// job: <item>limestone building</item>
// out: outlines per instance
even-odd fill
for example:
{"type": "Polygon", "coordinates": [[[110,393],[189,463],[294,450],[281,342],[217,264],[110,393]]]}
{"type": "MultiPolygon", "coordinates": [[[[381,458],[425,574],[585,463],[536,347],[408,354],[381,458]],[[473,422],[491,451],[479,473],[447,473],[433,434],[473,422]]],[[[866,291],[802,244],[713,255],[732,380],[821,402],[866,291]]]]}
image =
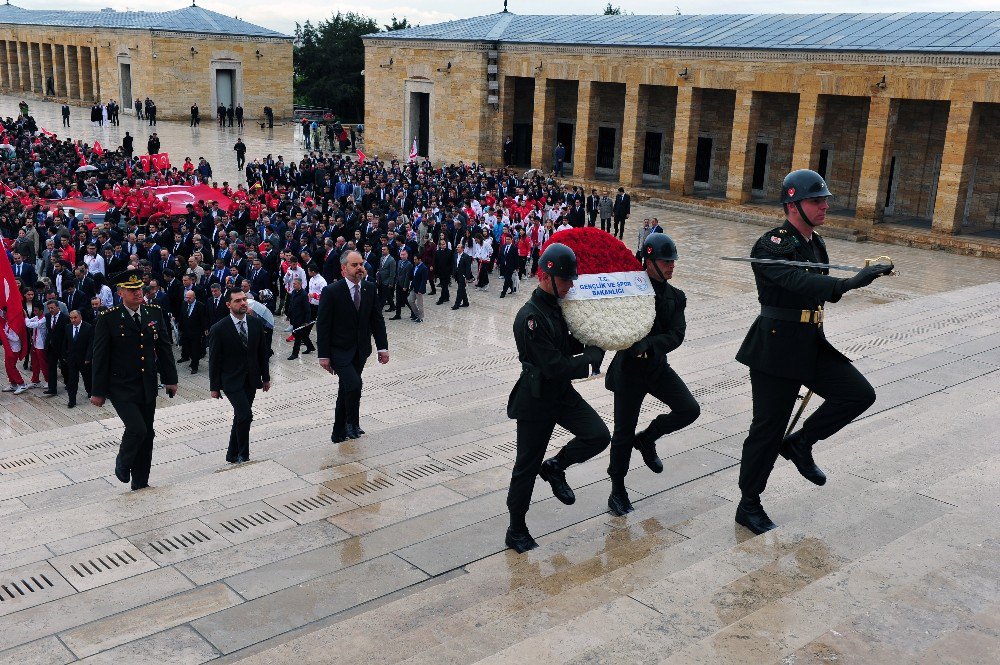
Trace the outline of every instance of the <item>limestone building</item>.
{"type": "Polygon", "coordinates": [[[192,5],[175,11],[149,12],[103,10],[94,12],[72,11],[34,11],[11,5],[0,5],[0,89],[10,94],[43,97],[86,105],[115,98],[128,114],[135,99],[149,97],[156,101],[158,118],[189,118],[190,106],[197,101],[203,116],[210,121],[218,104],[242,104],[248,118],[261,117],[264,105],[272,106],[277,117],[292,116],[292,37],[192,5]]]}
{"type": "Polygon", "coordinates": [[[1000,237],[1000,12],[880,14],[631,16],[522,16],[504,13],[366,36],[366,142],[369,151],[406,156],[413,137],[433,161],[500,163],[504,136],[513,137],[515,165],[551,168],[555,144],[566,147],[566,170],[576,181],[618,183],[637,191],[724,207],[777,201],[782,176],[791,169],[808,167],[823,173],[835,193],[836,224],[874,231],[890,222],[897,233],[930,233],[941,241],[961,232],[967,238],[1000,237]]]}

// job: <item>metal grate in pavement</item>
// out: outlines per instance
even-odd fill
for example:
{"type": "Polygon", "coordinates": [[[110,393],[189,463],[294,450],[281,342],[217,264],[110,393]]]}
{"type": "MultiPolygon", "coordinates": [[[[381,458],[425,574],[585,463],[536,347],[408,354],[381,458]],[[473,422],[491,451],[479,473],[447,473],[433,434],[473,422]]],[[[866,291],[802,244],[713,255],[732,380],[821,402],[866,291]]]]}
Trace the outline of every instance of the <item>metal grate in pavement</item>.
{"type": "Polygon", "coordinates": [[[83,444],[82,448],[89,452],[94,452],[120,447],[120,440],[106,440],[100,442],[89,444],[83,444]]]}
{"type": "Polygon", "coordinates": [[[444,472],[448,471],[447,467],[437,463],[422,464],[396,473],[396,475],[408,481],[416,481],[444,472]]]}
{"type": "Polygon", "coordinates": [[[44,462],[33,454],[25,455],[7,458],[0,461],[0,471],[7,473],[17,473],[29,469],[41,466],[45,466],[44,462]]]}
{"type": "Polygon", "coordinates": [[[257,512],[223,521],[219,523],[220,527],[230,534],[238,534],[246,532],[257,527],[264,526],[272,522],[276,522],[279,517],[266,510],[262,510],[257,512]]]}
{"type": "Polygon", "coordinates": [[[128,540],[122,539],[113,542],[61,556],[50,560],[51,565],[65,577],[73,587],[80,592],[140,574],[159,567],[128,540]]]}
{"type": "Polygon", "coordinates": [[[492,456],[484,451],[476,450],[471,450],[464,453],[453,456],[446,459],[447,462],[455,466],[460,467],[466,466],[489,460],[492,456]]]}
{"type": "Polygon", "coordinates": [[[301,516],[315,510],[327,508],[340,502],[330,494],[317,494],[317,495],[303,498],[285,503],[284,507],[296,517],[301,516]]]}
{"type": "Polygon", "coordinates": [[[359,497],[396,486],[389,478],[381,476],[376,477],[342,488],[342,491],[353,497],[359,497]]]}
{"type": "Polygon", "coordinates": [[[75,459],[84,455],[84,451],[74,446],[41,452],[39,456],[47,462],[58,462],[75,459]]]}
{"type": "Polygon", "coordinates": [[[0,572],[0,616],[15,612],[72,594],[74,590],[59,573],[44,561],[2,572],[0,572]]]}

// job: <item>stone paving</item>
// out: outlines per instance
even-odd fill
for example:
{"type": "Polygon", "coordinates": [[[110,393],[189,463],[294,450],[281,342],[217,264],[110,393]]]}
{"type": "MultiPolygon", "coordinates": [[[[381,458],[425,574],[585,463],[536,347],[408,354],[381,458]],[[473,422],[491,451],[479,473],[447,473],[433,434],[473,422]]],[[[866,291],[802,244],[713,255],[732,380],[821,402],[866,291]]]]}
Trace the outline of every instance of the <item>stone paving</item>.
{"type": "MultiPolygon", "coordinates": [[[[704,408],[698,423],[659,442],[667,470],[654,476],[636,459],[626,482],[638,510],[626,519],[607,515],[606,453],[568,472],[579,501],[565,507],[539,482],[528,521],[542,548],[523,557],[503,549],[506,487],[514,454],[514,424],[504,414],[507,391],[518,373],[509,324],[533,283],[500,302],[495,280],[489,292],[471,291],[472,308],[456,312],[429,304],[425,325],[390,321],[391,364],[368,367],[362,416],[366,437],[335,446],[328,439],[335,385],[311,360],[285,362],[283,341],[275,357],[276,388],[256,402],[250,463],[232,467],[223,461],[232,411],[207,398],[206,376],[182,374],[181,397],[160,402],[151,490],[129,493],[111,475],[121,427],[112,410],[85,406],[69,412],[53,401],[0,395],[6,427],[0,449],[0,663],[137,662],[463,663],[484,662],[647,663],[992,662],[1000,644],[996,510],[1000,505],[1000,462],[991,433],[1000,423],[1000,263],[865,242],[828,241],[833,261],[852,263],[880,254],[892,254],[902,272],[829,308],[828,334],[873,382],[880,397],[867,415],[816,449],[831,481],[821,489],[807,483],[782,461],[764,498],[780,529],[758,538],[733,524],[738,458],[752,407],[746,370],[732,358],[757,308],[748,267],[716,261],[721,254],[744,254],[760,228],[670,212],[659,216],[682,250],[675,283],[689,295],[688,340],[670,359],[704,408]]],[[[614,398],[597,379],[577,387],[609,422],[614,398]]],[[[662,411],[652,402],[643,407],[640,426],[662,411]]],[[[652,210],[639,207],[628,232],[652,210]]],[[[568,437],[557,428],[553,450],[568,437]]]]}

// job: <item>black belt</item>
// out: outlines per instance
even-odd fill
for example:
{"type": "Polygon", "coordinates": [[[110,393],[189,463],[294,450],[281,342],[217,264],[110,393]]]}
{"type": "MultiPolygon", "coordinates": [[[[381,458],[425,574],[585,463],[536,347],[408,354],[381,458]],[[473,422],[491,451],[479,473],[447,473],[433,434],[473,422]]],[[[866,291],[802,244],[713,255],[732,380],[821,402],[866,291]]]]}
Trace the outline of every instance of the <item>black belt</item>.
{"type": "Polygon", "coordinates": [[[768,306],[761,306],[761,316],[768,318],[784,321],[819,325],[823,322],[824,314],[822,306],[815,310],[806,309],[802,310],[783,308],[768,306]]]}

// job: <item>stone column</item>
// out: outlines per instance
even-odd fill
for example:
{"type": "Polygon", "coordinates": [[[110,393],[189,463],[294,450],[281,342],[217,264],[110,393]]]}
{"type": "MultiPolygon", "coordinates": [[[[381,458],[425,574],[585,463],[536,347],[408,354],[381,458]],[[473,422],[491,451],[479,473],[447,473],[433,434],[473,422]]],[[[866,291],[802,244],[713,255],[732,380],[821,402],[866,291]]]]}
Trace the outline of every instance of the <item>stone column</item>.
{"type": "Polygon", "coordinates": [[[591,81],[580,81],[578,91],[578,102],[574,138],[573,171],[574,178],[593,179],[595,174],[597,134],[597,115],[599,107],[598,87],[591,81]]]}
{"type": "Polygon", "coordinates": [[[759,130],[760,98],[751,90],[737,90],[734,110],[731,148],[727,180],[726,199],[736,203],[745,203],[751,199],[751,185],[757,135],[759,130]]]}
{"type": "Polygon", "coordinates": [[[98,50],[96,47],[91,49],[91,63],[92,71],[90,72],[93,89],[93,98],[96,102],[101,100],[100,76],[98,58],[98,50]]]}
{"type": "Polygon", "coordinates": [[[30,44],[27,42],[18,42],[21,79],[21,87],[23,91],[30,91],[33,89],[32,82],[31,63],[30,56],[30,44]]]}
{"type": "Polygon", "coordinates": [[[78,48],[76,45],[67,45],[65,49],[66,59],[67,83],[67,96],[71,99],[82,100],[79,73],[78,48]]]}
{"type": "Polygon", "coordinates": [[[826,103],[824,97],[814,93],[800,93],[795,138],[791,166],[792,170],[803,169],[814,169],[818,166],[819,150],[821,142],[826,103]]]}
{"type": "Polygon", "coordinates": [[[7,42],[4,40],[0,40],[0,84],[3,88],[8,89],[11,87],[11,82],[7,46],[7,42]]]}
{"type": "Polygon", "coordinates": [[[625,99],[619,181],[627,187],[642,185],[642,165],[644,153],[649,101],[649,87],[638,84],[627,84],[625,99]]]}
{"type": "Polygon", "coordinates": [[[64,97],[69,98],[71,97],[70,86],[70,82],[73,70],[70,66],[69,53],[70,45],[62,45],[62,58],[60,64],[62,72],[62,78],[60,82],[62,87],[60,93],[64,97]]]}
{"type": "Polygon", "coordinates": [[[79,51],[78,65],[81,85],[80,87],[81,93],[80,99],[89,102],[93,101],[94,97],[94,89],[92,76],[93,70],[91,54],[91,48],[86,46],[80,46],[79,51]]]}
{"type": "Polygon", "coordinates": [[[979,119],[975,103],[968,101],[959,101],[952,100],[950,104],[947,128],[931,228],[938,233],[959,234],[963,222],[965,207],[975,155],[979,119]]]}
{"type": "Polygon", "coordinates": [[[886,97],[871,97],[858,192],[855,220],[860,226],[870,226],[881,219],[884,209],[884,202],[882,198],[888,175],[889,165],[888,155],[892,144],[892,136],[898,105],[896,101],[886,97]]]}
{"type": "Polygon", "coordinates": [[[5,47],[7,54],[8,65],[12,90],[19,90],[21,85],[17,41],[7,41],[5,47]]]}
{"type": "Polygon", "coordinates": [[[702,89],[685,86],[678,86],[670,179],[670,192],[677,195],[689,195],[694,193],[694,179],[702,95],[702,89]]]}
{"type": "Polygon", "coordinates": [[[554,85],[550,84],[548,79],[538,77],[535,84],[534,99],[531,162],[532,166],[539,168],[546,172],[552,169],[555,134],[555,102],[554,85]]]}

